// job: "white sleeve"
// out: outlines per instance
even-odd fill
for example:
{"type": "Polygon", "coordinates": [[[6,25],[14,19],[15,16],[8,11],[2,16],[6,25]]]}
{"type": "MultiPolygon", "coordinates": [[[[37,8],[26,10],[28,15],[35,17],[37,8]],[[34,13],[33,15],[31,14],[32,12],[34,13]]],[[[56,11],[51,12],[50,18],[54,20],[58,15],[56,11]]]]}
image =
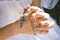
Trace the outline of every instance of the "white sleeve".
{"type": "Polygon", "coordinates": [[[54,8],[58,1],[59,0],[41,0],[41,7],[45,8],[50,9],[54,8]]]}
{"type": "Polygon", "coordinates": [[[17,18],[21,15],[20,14],[24,12],[24,8],[26,5],[30,5],[32,2],[32,0],[23,0],[13,1],[15,0],[11,1],[8,0],[4,1],[0,1],[0,28],[6,27],[5,26],[10,24],[16,21],[18,21],[16,20],[20,18],[17,18]]]}

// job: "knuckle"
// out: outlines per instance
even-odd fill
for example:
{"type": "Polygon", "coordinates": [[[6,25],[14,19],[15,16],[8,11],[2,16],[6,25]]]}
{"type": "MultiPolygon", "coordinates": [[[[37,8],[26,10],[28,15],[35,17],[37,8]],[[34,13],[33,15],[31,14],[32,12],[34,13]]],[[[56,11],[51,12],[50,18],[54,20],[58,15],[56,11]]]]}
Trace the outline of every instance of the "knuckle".
{"type": "Polygon", "coordinates": [[[45,19],[49,19],[50,17],[50,15],[46,13],[44,17],[45,19]]]}

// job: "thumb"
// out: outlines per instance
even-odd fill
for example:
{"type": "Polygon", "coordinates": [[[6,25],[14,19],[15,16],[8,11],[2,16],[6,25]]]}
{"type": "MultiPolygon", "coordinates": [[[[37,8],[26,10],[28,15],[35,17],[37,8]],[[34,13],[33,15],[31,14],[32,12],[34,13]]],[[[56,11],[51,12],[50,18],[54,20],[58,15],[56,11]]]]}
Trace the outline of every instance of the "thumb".
{"type": "Polygon", "coordinates": [[[24,8],[24,14],[30,7],[30,5],[26,5],[24,8]]]}

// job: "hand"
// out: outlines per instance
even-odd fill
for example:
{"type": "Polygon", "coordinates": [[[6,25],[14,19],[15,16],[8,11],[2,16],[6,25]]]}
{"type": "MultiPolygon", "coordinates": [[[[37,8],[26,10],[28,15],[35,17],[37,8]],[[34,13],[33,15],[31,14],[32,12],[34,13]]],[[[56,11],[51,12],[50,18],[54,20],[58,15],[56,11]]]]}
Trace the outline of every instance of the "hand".
{"type": "Polygon", "coordinates": [[[49,29],[52,28],[52,27],[54,23],[55,22],[50,22],[49,19],[50,15],[49,17],[49,14],[45,13],[42,9],[35,6],[29,6],[29,5],[25,7],[25,10],[29,16],[29,12],[31,15],[30,16],[32,24],[33,24],[37,25],[36,30],[37,31],[41,32],[39,33],[45,33],[43,34],[48,33],[49,29]]]}

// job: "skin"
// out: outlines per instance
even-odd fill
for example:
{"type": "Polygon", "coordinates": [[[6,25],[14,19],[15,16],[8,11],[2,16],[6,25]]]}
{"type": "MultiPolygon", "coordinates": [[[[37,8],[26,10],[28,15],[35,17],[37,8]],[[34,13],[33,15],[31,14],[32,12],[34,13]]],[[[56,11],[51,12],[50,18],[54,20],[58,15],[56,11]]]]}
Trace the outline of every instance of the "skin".
{"type": "Polygon", "coordinates": [[[35,6],[30,6],[28,5],[25,8],[28,15],[26,16],[26,19],[28,17],[29,18],[31,17],[31,20],[30,20],[32,23],[33,24],[36,21],[37,25],[38,26],[37,29],[38,31],[40,31],[40,33],[44,33],[45,34],[45,33],[48,33],[49,29],[52,28],[53,25],[53,22],[51,22],[49,21],[49,14],[46,13],[44,13],[44,11],[40,8],[35,6]],[[31,20],[32,20],[32,21],[31,20]]]}
{"type": "Polygon", "coordinates": [[[37,6],[40,7],[40,4],[41,0],[33,0],[31,5],[33,6],[37,6]]]}

